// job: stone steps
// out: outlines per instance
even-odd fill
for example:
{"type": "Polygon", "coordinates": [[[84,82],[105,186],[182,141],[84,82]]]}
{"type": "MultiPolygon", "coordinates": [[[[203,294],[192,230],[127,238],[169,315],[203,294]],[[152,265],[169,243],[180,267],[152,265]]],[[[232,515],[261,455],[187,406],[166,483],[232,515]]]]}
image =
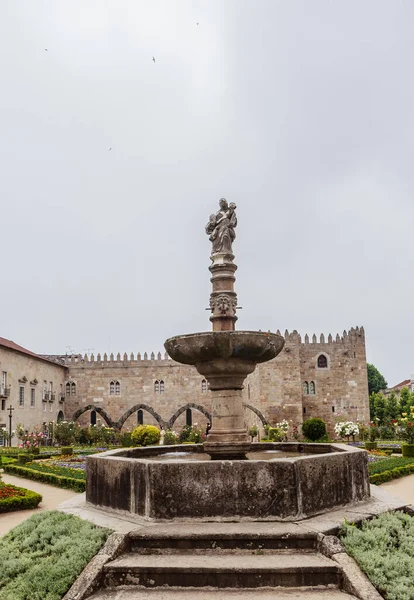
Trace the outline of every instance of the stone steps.
{"type": "Polygon", "coordinates": [[[289,588],[257,589],[218,589],[220,590],[197,588],[173,588],[167,589],[163,588],[151,589],[134,586],[133,587],[104,589],[93,595],[89,600],[357,600],[357,598],[332,586],[321,586],[310,588],[301,587],[289,588]]]}
{"type": "Polygon", "coordinates": [[[139,554],[131,552],[105,564],[103,571],[104,575],[103,579],[104,587],[112,588],[118,586],[128,585],[152,588],[163,586],[197,588],[201,587],[232,588],[292,587],[326,585],[339,585],[341,581],[341,571],[337,564],[319,553],[288,552],[268,554],[236,554],[232,553],[206,554],[183,553],[179,554],[139,554]]]}

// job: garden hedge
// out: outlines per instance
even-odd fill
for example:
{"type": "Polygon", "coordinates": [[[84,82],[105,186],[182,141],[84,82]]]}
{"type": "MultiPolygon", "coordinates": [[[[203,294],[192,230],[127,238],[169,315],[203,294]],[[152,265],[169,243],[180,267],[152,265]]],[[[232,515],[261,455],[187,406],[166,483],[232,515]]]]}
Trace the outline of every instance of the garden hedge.
{"type": "Polygon", "coordinates": [[[60,450],[61,450],[61,455],[68,456],[73,455],[73,447],[71,446],[62,446],[60,450]]]}
{"type": "Polygon", "coordinates": [[[414,473],[414,464],[409,464],[407,465],[393,468],[393,469],[370,475],[370,483],[377,485],[401,477],[414,473]]]}
{"type": "Polygon", "coordinates": [[[50,473],[45,473],[33,470],[29,467],[25,467],[15,464],[9,464],[2,466],[5,472],[37,481],[50,484],[59,487],[73,490],[77,492],[81,492],[85,491],[86,483],[84,480],[76,479],[50,473]]]}
{"type": "Polygon", "coordinates": [[[410,457],[410,458],[414,457],[414,444],[403,444],[402,447],[402,456],[405,457],[410,457]]]}
{"type": "Polygon", "coordinates": [[[6,487],[9,489],[11,488],[17,492],[24,494],[4,498],[0,498],[0,513],[10,512],[12,511],[36,508],[42,500],[42,495],[27,489],[7,484],[0,483],[0,494],[2,488],[6,487]]]}

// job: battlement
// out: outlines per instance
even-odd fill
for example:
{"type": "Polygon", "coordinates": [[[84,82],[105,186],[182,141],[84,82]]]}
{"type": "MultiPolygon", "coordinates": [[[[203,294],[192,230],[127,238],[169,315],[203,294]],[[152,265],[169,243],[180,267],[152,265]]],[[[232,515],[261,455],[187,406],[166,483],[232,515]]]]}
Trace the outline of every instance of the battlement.
{"type": "Polygon", "coordinates": [[[105,365],[111,363],[137,363],[146,362],[171,361],[171,359],[166,352],[162,355],[160,351],[156,354],[153,352],[150,353],[144,352],[142,356],[140,352],[135,356],[133,352],[129,354],[125,353],[121,356],[120,352],[116,354],[110,353],[109,355],[105,352],[102,356],[99,352],[96,356],[94,354],[79,356],[81,355],[69,356],[65,357],[64,362],[65,365],[77,365],[95,363],[100,363],[105,365]]]}
{"type": "MultiPolygon", "coordinates": [[[[286,329],[283,336],[286,341],[292,341],[301,343],[305,345],[310,345],[314,344],[323,345],[331,345],[340,344],[345,345],[351,343],[355,343],[359,341],[365,342],[365,332],[363,327],[356,326],[358,327],[353,327],[348,331],[344,330],[342,335],[336,334],[334,338],[330,332],[326,338],[323,333],[319,335],[313,334],[310,336],[306,333],[303,339],[296,329],[290,332],[286,329]]],[[[282,335],[278,329],[277,334],[282,335]]]]}

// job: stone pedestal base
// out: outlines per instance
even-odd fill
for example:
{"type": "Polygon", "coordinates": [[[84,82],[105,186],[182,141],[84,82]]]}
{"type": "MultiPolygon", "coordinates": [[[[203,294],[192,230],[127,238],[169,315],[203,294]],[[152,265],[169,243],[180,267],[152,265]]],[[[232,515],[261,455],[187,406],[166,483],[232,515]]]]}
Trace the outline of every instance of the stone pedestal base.
{"type": "Polygon", "coordinates": [[[204,445],[204,450],[210,455],[212,459],[245,459],[245,455],[250,445],[247,438],[247,431],[243,404],[242,391],[238,389],[234,390],[227,389],[223,390],[215,390],[211,391],[212,401],[212,428],[207,436],[207,440],[204,445]]]}

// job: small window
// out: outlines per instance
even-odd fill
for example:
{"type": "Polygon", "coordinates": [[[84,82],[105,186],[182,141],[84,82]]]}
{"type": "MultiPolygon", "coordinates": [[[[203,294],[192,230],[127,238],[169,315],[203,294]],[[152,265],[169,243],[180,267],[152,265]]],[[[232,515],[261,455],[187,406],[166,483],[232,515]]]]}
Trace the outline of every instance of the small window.
{"type": "Polygon", "coordinates": [[[72,396],[76,396],[76,383],[72,382],[71,383],[71,394],[72,396]]]}
{"type": "Polygon", "coordinates": [[[315,395],[315,382],[313,381],[312,380],[309,384],[309,394],[311,395],[315,395]]]}
{"type": "Polygon", "coordinates": [[[138,425],[143,425],[144,422],[143,417],[143,409],[142,411],[141,409],[137,411],[137,419],[138,425]]]}
{"type": "Polygon", "coordinates": [[[303,393],[304,395],[308,395],[309,393],[309,388],[308,383],[306,380],[303,384],[303,393]]]}
{"type": "Polygon", "coordinates": [[[4,446],[5,444],[5,437],[6,429],[5,425],[0,425],[0,446],[4,446]]]}
{"type": "Polygon", "coordinates": [[[154,383],[154,392],[157,394],[161,393],[160,392],[160,383],[157,379],[154,383]]]}
{"type": "Polygon", "coordinates": [[[160,394],[163,393],[164,393],[164,381],[162,380],[160,380],[159,384],[160,394]]]}
{"type": "Polygon", "coordinates": [[[19,406],[22,407],[24,406],[24,386],[20,386],[19,391],[19,406]]]}
{"type": "Polygon", "coordinates": [[[43,406],[43,412],[46,412],[47,408],[47,405],[45,401],[42,402],[43,406]]]}
{"type": "Polygon", "coordinates": [[[322,369],[328,367],[328,362],[327,357],[323,354],[322,354],[318,356],[317,363],[318,368],[322,369]]]}
{"type": "Polygon", "coordinates": [[[90,416],[90,424],[92,425],[96,425],[96,411],[94,410],[92,410],[90,416]]]}
{"type": "Polygon", "coordinates": [[[251,392],[250,391],[250,384],[248,384],[247,389],[247,393],[249,401],[251,396],[250,395],[251,392]]]}
{"type": "Polygon", "coordinates": [[[120,394],[120,382],[115,380],[110,382],[110,395],[115,395],[119,396],[120,394]]]}
{"type": "Polygon", "coordinates": [[[332,406],[332,411],[334,414],[335,410],[335,406],[332,406]]]}
{"type": "Polygon", "coordinates": [[[306,414],[306,407],[303,407],[303,414],[306,414]]]}
{"type": "Polygon", "coordinates": [[[71,385],[68,381],[68,383],[66,383],[66,396],[70,396],[71,392],[71,385]]]}
{"type": "Polygon", "coordinates": [[[186,425],[188,426],[192,426],[192,411],[189,407],[187,410],[186,408],[186,425]]]}
{"type": "Polygon", "coordinates": [[[207,391],[207,382],[204,378],[201,383],[201,389],[202,393],[208,392],[207,391]]]}
{"type": "Polygon", "coordinates": [[[5,405],[6,401],[7,400],[3,399],[1,401],[1,410],[4,411],[6,407],[5,405]]]}
{"type": "Polygon", "coordinates": [[[31,392],[30,405],[31,407],[35,407],[35,388],[31,388],[31,392]]]}

